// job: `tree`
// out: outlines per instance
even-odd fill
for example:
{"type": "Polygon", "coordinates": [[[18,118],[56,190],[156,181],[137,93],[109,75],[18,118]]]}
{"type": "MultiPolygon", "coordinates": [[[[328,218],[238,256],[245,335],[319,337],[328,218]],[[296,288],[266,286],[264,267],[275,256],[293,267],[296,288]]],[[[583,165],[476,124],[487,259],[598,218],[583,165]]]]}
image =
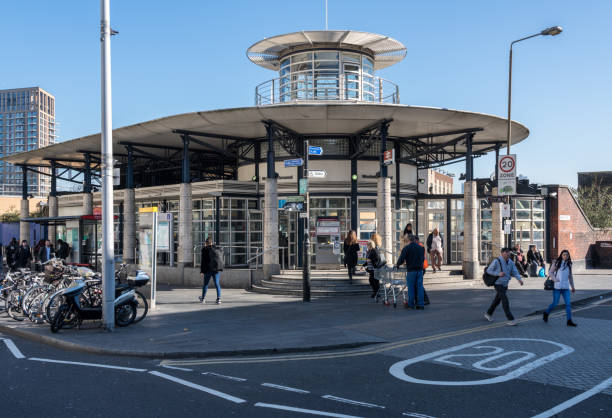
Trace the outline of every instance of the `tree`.
{"type": "Polygon", "coordinates": [[[597,228],[612,228],[612,187],[603,185],[601,181],[595,178],[592,184],[588,186],[579,188],[578,193],[578,202],[593,226],[597,228]]]}
{"type": "Polygon", "coordinates": [[[14,206],[10,206],[8,210],[0,215],[0,222],[6,223],[19,222],[20,218],[20,213],[18,212],[14,206]]]}

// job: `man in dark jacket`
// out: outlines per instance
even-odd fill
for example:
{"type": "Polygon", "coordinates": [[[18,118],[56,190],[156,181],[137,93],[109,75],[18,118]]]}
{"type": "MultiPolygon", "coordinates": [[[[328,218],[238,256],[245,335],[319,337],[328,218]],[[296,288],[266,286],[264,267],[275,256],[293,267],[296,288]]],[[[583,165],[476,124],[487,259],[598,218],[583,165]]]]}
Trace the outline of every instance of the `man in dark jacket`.
{"type": "Polygon", "coordinates": [[[217,296],[216,303],[221,304],[220,271],[223,269],[222,250],[213,246],[211,238],[209,236],[206,240],[201,252],[201,277],[203,280],[202,296],[199,297],[200,302],[204,303],[210,279],[212,278],[216,288],[217,296]]]}
{"type": "Polygon", "coordinates": [[[424,306],[423,270],[424,256],[424,248],[418,244],[418,238],[413,235],[409,238],[410,244],[403,248],[396,265],[398,268],[405,263],[407,270],[406,278],[409,296],[408,307],[415,308],[415,290],[416,292],[416,309],[423,310],[424,306]]]}
{"type": "Polygon", "coordinates": [[[29,268],[29,264],[32,259],[31,251],[27,241],[23,240],[20,247],[18,249],[15,256],[15,268],[29,268]]]}
{"type": "Polygon", "coordinates": [[[51,244],[50,240],[46,240],[44,245],[39,251],[38,256],[38,260],[42,263],[43,263],[49,260],[53,257],[54,253],[54,249],[52,245],[51,244]]]}
{"type": "Polygon", "coordinates": [[[6,253],[7,265],[9,269],[12,268],[15,262],[15,257],[17,252],[19,248],[19,244],[14,236],[6,248],[6,253]]]}

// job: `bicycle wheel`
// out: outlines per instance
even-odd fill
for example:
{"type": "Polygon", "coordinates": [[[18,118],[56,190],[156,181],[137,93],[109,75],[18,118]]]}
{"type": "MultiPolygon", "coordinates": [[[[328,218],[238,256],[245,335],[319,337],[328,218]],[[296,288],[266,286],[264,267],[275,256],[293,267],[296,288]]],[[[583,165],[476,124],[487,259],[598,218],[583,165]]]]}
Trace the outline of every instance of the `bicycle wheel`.
{"type": "Polygon", "coordinates": [[[25,318],[21,309],[21,300],[23,291],[18,289],[11,292],[9,296],[8,301],[7,311],[10,317],[15,320],[19,321],[23,321],[25,318]]]}
{"type": "Polygon", "coordinates": [[[136,311],[136,316],[133,323],[137,323],[143,320],[146,316],[148,312],[148,303],[146,297],[140,292],[136,290],[135,293],[135,300],[137,304],[136,311]]]}
{"type": "Polygon", "coordinates": [[[115,324],[120,327],[124,327],[127,326],[133,322],[136,315],[136,308],[134,303],[126,303],[116,307],[115,310],[115,324]]]}
{"type": "Polygon", "coordinates": [[[22,300],[22,310],[25,316],[29,316],[30,312],[30,308],[33,302],[38,296],[40,293],[46,291],[43,287],[39,285],[35,285],[28,290],[25,294],[22,300]]]}
{"type": "Polygon", "coordinates": [[[57,293],[49,297],[45,310],[46,318],[51,324],[59,308],[63,303],[63,294],[57,293]]]}
{"type": "Polygon", "coordinates": [[[51,330],[53,333],[57,333],[62,327],[64,324],[64,320],[68,310],[68,306],[66,305],[61,305],[58,309],[51,323],[51,330]]]}

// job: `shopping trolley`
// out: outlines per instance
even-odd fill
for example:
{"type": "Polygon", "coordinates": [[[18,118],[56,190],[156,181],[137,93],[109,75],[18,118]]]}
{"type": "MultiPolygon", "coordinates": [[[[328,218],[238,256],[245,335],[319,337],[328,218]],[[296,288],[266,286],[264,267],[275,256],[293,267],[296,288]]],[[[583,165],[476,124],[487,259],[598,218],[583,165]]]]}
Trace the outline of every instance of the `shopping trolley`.
{"type": "Polygon", "coordinates": [[[406,285],[406,269],[386,266],[374,270],[374,278],[379,281],[380,286],[375,298],[377,303],[382,298],[384,306],[389,306],[392,302],[395,309],[398,301],[401,298],[404,304],[407,304],[406,285]]]}

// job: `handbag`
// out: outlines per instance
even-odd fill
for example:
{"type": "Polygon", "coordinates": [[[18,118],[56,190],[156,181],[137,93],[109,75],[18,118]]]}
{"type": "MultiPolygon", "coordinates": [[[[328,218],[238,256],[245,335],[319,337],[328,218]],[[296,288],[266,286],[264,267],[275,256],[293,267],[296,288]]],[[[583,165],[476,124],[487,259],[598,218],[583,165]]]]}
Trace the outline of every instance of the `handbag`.
{"type": "Polygon", "coordinates": [[[544,290],[554,290],[554,282],[552,279],[548,278],[547,278],[544,283],[544,290]]]}

